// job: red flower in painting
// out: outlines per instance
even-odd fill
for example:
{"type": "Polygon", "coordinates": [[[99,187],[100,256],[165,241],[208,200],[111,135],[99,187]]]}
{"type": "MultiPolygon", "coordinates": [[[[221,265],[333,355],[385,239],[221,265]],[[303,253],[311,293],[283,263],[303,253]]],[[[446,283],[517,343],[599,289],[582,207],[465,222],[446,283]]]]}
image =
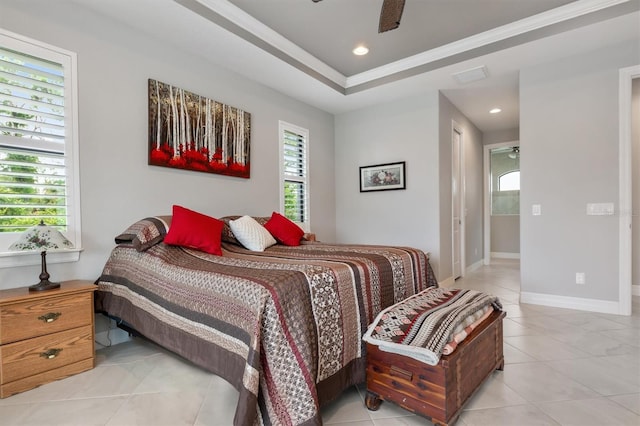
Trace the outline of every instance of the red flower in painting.
{"type": "Polygon", "coordinates": [[[160,149],[153,149],[151,153],[151,159],[152,163],[167,163],[171,157],[170,157],[168,153],[160,149]]]}
{"type": "Polygon", "coordinates": [[[209,164],[210,169],[218,173],[225,171],[227,169],[227,165],[223,163],[216,161],[211,161],[209,164]]]}
{"type": "Polygon", "coordinates": [[[212,158],[212,160],[218,162],[222,161],[222,150],[221,148],[217,148],[212,158]]]}
{"type": "Polygon", "coordinates": [[[187,163],[185,159],[181,157],[175,157],[171,159],[168,164],[173,167],[184,168],[186,167],[187,163]]]}
{"type": "Polygon", "coordinates": [[[167,154],[169,158],[172,158],[174,155],[174,150],[172,146],[170,146],[167,142],[160,147],[160,151],[161,150],[167,154]]]}
{"type": "Polygon", "coordinates": [[[184,153],[183,157],[189,164],[196,163],[206,163],[207,161],[206,157],[200,152],[198,151],[193,150],[189,150],[184,153]]]}
{"type": "Polygon", "coordinates": [[[193,162],[188,165],[188,169],[193,170],[207,172],[208,170],[206,164],[206,163],[197,162],[193,162]]]}
{"type": "Polygon", "coordinates": [[[247,166],[243,164],[235,162],[231,163],[229,167],[229,171],[239,174],[245,174],[247,171],[247,166]]]}

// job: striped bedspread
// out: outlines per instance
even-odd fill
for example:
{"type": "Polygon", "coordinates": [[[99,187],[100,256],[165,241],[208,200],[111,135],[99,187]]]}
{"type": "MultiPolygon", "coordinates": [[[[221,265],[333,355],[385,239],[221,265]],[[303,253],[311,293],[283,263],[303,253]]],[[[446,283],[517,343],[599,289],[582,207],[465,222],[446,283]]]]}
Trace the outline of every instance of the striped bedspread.
{"type": "Polygon", "coordinates": [[[431,365],[437,365],[446,347],[450,342],[460,343],[453,338],[461,333],[468,327],[477,325],[477,321],[485,317],[492,311],[503,309],[497,297],[473,290],[437,288],[430,288],[411,296],[405,300],[383,310],[369,327],[363,338],[366,342],[378,346],[379,350],[408,356],[431,365]]]}
{"type": "Polygon", "coordinates": [[[368,325],[381,310],[425,289],[437,285],[425,254],[419,250],[403,247],[394,247],[305,243],[299,247],[273,246],[262,252],[251,252],[237,245],[223,243],[223,256],[214,256],[201,252],[159,243],[144,251],[138,251],[130,244],[123,243],[114,248],[97,283],[96,309],[119,318],[145,336],[229,381],[240,393],[234,421],[235,425],[270,424],[321,424],[319,407],[339,395],[344,389],[365,379],[364,343],[360,340],[368,325]]]}

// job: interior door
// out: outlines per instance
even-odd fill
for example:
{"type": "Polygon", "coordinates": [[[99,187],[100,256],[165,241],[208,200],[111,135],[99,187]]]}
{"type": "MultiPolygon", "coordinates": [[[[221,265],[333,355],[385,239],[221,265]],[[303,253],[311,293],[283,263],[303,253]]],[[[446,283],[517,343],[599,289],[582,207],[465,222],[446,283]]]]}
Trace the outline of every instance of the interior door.
{"type": "Polygon", "coordinates": [[[462,236],[461,232],[462,218],[461,209],[462,211],[461,164],[461,133],[454,128],[452,140],[452,232],[452,242],[453,280],[462,276],[462,236]]]}

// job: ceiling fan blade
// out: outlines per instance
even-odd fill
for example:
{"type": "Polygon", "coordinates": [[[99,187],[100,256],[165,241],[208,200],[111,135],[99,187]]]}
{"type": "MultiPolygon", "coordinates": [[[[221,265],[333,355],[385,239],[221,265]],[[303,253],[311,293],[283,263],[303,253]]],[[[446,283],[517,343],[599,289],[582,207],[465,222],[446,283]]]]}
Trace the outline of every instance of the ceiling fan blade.
{"type": "Polygon", "coordinates": [[[380,16],[379,27],[379,33],[395,29],[399,27],[401,18],[403,11],[405,0],[383,0],[383,3],[380,16]]]}

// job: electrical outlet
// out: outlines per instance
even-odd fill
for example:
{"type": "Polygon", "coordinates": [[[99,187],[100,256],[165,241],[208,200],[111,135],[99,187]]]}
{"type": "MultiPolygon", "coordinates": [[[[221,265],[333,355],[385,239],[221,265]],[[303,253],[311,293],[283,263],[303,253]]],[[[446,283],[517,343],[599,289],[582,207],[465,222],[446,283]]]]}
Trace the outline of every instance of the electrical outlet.
{"type": "Polygon", "coordinates": [[[585,284],[586,280],[585,273],[581,272],[577,272],[576,275],[576,284],[583,285],[585,284]]]}

